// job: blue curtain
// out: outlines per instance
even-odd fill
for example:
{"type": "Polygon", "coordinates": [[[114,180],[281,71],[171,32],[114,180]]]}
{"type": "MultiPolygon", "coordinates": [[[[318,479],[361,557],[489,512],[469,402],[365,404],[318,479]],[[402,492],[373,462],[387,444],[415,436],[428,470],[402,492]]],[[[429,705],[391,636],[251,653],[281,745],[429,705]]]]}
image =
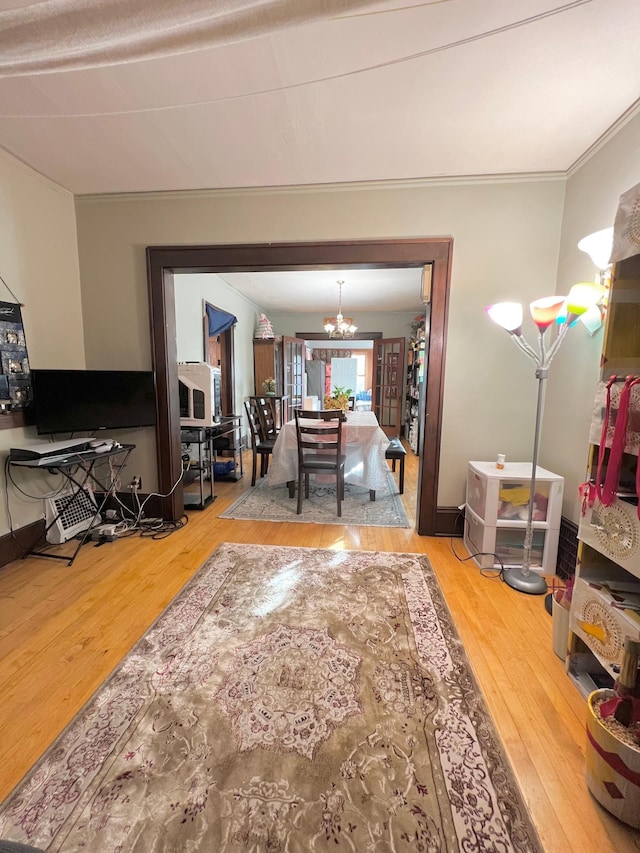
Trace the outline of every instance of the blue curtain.
{"type": "Polygon", "coordinates": [[[229,313],[212,307],[211,305],[207,304],[206,309],[208,321],[208,333],[209,337],[217,336],[224,332],[237,323],[237,318],[233,315],[229,313]]]}

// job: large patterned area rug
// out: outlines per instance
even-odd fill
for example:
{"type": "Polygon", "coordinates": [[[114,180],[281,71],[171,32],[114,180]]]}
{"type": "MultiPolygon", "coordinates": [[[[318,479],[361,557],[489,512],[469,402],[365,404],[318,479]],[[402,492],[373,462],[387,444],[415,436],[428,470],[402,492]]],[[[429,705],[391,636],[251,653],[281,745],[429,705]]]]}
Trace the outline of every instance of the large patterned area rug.
{"type": "Polygon", "coordinates": [[[443,851],[540,853],[539,844],[429,564],[423,555],[224,544],[212,555],[0,808],[0,836],[51,851],[188,853],[262,853],[443,851]]]}
{"type": "Polygon", "coordinates": [[[393,475],[389,472],[386,489],[376,491],[376,500],[371,502],[368,489],[345,483],[345,498],[342,503],[342,517],[337,517],[335,483],[320,484],[310,481],[310,499],[303,499],[302,514],[297,515],[297,498],[290,499],[287,484],[269,485],[265,478],[258,480],[255,487],[247,491],[230,507],[220,514],[221,518],[252,520],[278,521],[369,526],[410,527],[393,475]]]}

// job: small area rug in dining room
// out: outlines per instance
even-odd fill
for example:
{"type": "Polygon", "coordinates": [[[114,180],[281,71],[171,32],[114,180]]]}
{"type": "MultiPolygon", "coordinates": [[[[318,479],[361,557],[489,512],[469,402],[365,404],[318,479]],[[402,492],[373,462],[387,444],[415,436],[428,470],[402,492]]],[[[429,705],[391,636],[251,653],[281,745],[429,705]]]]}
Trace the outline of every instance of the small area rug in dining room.
{"type": "Polygon", "coordinates": [[[312,523],[393,527],[410,527],[393,475],[389,472],[385,490],[376,491],[376,500],[371,502],[368,489],[345,483],[345,497],[342,503],[342,516],[337,516],[335,483],[318,484],[311,480],[309,499],[303,499],[302,514],[297,515],[297,498],[290,499],[287,484],[268,485],[266,478],[258,480],[255,487],[247,491],[218,517],[242,520],[282,521],[312,523]]]}
{"type": "Polygon", "coordinates": [[[223,543],[204,564],[0,808],[0,838],[29,843],[46,851],[144,853],[208,852],[301,853],[305,851],[453,851],[538,853],[542,851],[427,558],[417,554],[345,551],[223,543]]]}

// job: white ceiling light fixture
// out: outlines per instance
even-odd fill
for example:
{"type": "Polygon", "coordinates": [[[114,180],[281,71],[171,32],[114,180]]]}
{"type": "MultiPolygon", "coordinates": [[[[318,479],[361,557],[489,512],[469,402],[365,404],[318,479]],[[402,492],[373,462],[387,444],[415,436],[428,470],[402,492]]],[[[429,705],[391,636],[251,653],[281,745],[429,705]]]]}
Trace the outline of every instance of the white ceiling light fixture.
{"type": "Polygon", "coordinates": [[[344,318],[342,312],[342,286],[345,282],[339,279],[338,283],[339,289],[339,308],[336,317],[325,317],[324,324],[324,329],[330,338],[352,338],[357,330],[357,326],[353,325],[352,318],[344,318]]]}

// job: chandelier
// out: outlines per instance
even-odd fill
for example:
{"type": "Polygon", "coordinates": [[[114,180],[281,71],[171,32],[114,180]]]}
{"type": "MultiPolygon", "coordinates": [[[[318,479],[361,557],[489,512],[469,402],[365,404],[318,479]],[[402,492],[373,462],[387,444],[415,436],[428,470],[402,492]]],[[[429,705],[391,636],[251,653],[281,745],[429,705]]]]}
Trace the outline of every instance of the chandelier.
{"type": "Polygon", "coordinates": [[[344,318],[342,312],[342,290],[343,280],[338,280],[339,292],[339,309],[335,318],[325,318],[324,329],[330,338],[348,338],[353,337],[358,327],[352,324],[352,318],[344,318]]]}

